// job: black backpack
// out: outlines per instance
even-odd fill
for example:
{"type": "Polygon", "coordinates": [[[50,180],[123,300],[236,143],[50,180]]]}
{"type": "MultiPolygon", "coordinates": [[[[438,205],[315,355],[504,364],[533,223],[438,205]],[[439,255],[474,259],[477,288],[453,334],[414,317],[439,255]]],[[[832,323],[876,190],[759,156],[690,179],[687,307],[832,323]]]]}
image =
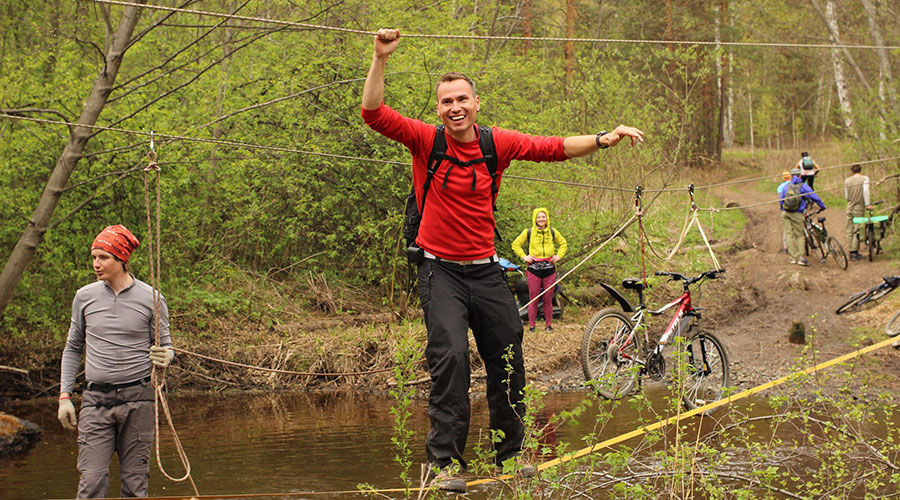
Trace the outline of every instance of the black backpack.
{"type": "Polygon", "coordinates": [[[785,196],[783,200],[783,209],[787,212],[797,212],[800,207],[802,198],[801,191],[802,183],[792,183],[788,187],[789,191],[785,193],[785,196]]]}
{"type": "MultiPolygon", "coordinates": [[[[479,126],[479,145],[483,157],[465,162],[446,154],[447,142],[443,125],[435,127],[437,129],[434,139],[433,147],[428,160],[427,175],[423,185],[423,194],[421,202],[416,199],[414,185],[407,197],[405,225],[403,235],[406,240],[409,251],[416,247],[415,242],[430,185],[435,173],[443,161],[447,160],[451,163],[446,174],[443,187],[446,187],[447,179],[453,166],[468,167],[484,162],[491,176],[492,208],[496,213],[496,199],[498,191],[497,182],[497,172],[498,162],[495,145],[492,136],[492,129],[487,126],[479,126]]],[[[473,171],[472,191],[474,191],[476,178],[473,171]]]]}

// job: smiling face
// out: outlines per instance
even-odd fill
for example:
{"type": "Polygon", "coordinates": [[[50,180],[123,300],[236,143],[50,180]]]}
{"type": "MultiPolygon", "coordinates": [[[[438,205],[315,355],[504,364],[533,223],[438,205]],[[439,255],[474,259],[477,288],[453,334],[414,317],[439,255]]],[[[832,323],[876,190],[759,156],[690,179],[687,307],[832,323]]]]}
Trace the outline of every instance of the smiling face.
{"type": "Polygon", "coordinates": [[[122,261],[116,259],[111,253],[96,248],[91,250],[92,262],[92,267],[98,279],[108,282],[113,282],[127,274],[124,264],[122,261]]]}
{"type": "Polygon", "coordinates": [[[546,213],[542,212],[540,212],[536,215],[535,220],[536,224],[540,230],[547,226],[547,217],[546,213]]]}
{"type": "Polygon", "coordinates": [[[437,99],[437,112],[449,135],[460,142],[469,142],[476,139],[476,135],[473,126],[476,121],[477,113],[480,109],[480,100],[475,94],[472,86],[465,79],[456,79],[451,81],[441,82],[436,89],[437,99]]]}

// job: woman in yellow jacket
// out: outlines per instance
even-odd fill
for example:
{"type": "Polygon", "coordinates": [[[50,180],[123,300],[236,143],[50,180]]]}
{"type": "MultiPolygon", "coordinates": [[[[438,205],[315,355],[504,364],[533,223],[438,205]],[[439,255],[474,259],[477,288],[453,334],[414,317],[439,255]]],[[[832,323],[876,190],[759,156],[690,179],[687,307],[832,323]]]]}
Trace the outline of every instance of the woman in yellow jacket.
{"type": "MultiPolygon", "coordinates": [[[[532,215],[533,225],[522,232],[512,243],[512,250],[528,265],[526,274],[529,291],[530,299],[534,299],[543,289],[552,285],[556,280],[556,271],[555,264],[564,256],[567,249],[567,242],[561,234],[550,226],[549,211],[544,207],[535,208],[532,215]],[[527,252],[522,248],[527,245],[527,252]]],[[[545,331],[552,332],[552,321],[553,311],[552,300],[553,292],[549,291],[543,295],[545,325],[545,331]]],[[[537,301],[530,303],[528,310],[529,326],[529,332],[534,332],[537,313],[537,301]]]]}

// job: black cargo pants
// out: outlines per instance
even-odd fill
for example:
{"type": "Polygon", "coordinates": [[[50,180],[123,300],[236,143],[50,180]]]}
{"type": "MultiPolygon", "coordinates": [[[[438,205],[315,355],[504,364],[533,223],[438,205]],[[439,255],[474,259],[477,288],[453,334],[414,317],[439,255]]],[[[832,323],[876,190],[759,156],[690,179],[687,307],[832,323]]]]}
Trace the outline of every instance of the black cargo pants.
{"type": "Polygon", "coordinates": [[[426,441],[427,460],[432,464],[443,467],[456,460],[464,466],[463,453],[466,446],[470,417],[470,374],[468,329],[472,328],[478,351],[486,366],[487,378],[486,392],[490,415],[490,428],[504,431],[504,438],[494,445],[498,464],[520,452],[524,437],[522,391],[526,382],[522,349],[523,326],[512,294],[498,264],[465,265],[426,259],[418,268],[418,288],[428,333],[426,354],[431,380],[431,390],[428,413],[431,426],[426,441]],[[508,362],[503,355],[511,348],[512,357],[508,362]],[[512,374],[507,374],[507,364],[512,367],[512,374]]]}

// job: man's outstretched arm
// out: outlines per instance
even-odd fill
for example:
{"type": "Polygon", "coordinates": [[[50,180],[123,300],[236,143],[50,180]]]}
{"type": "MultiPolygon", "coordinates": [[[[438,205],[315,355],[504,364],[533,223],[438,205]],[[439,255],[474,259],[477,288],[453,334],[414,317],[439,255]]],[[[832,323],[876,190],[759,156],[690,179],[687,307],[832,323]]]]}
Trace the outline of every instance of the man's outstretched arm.
{"type": "Polygon", "coordinates": [[[573,158],[585,156],[596,151],[602,147],[612,147],[617,145],[622,138],[630,137],[632,146],[643,141],[644,132],[636,128],[623,125],[620,125],[612,131],[600,136],[592,135],[569,136],[564,139],[564,149],[565,153],[569,158],[573,158]]]}
{"type": "Polygon", "coordinates": [[[362,107],[365,109],[376,109],[380,107],[384,99],[384,78],[387,59],[396,48],[399,42],[400,35],[400,31],[396,29],[380,29],[375,36],[372,61],[364,86],[362,98],[362,107]]]}

